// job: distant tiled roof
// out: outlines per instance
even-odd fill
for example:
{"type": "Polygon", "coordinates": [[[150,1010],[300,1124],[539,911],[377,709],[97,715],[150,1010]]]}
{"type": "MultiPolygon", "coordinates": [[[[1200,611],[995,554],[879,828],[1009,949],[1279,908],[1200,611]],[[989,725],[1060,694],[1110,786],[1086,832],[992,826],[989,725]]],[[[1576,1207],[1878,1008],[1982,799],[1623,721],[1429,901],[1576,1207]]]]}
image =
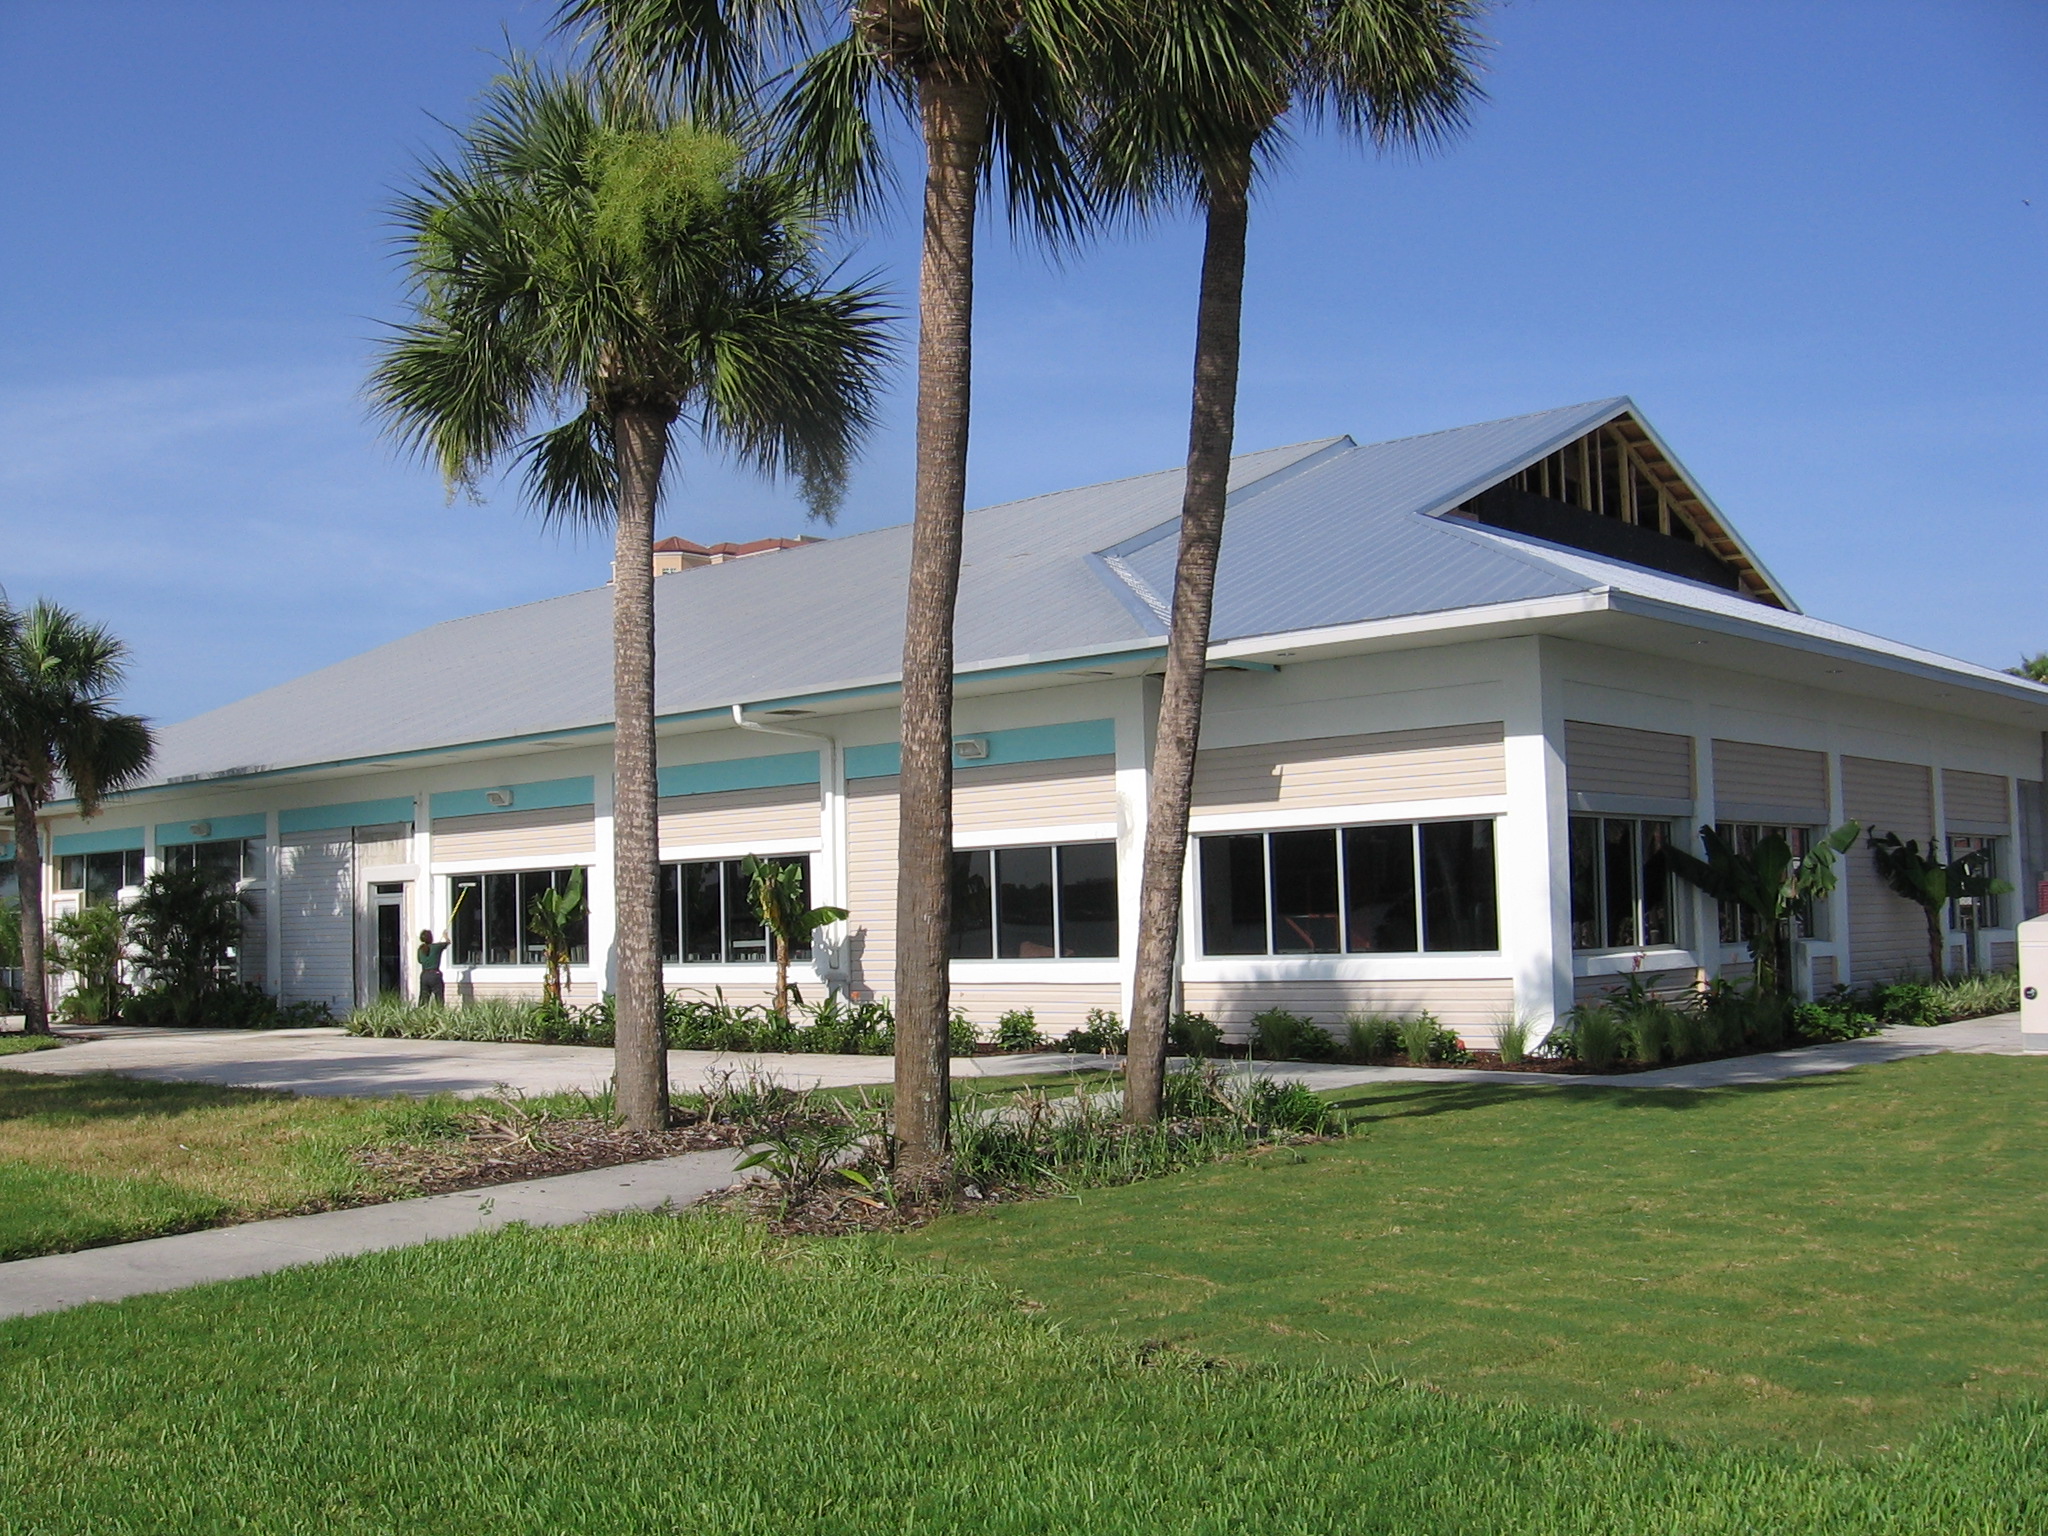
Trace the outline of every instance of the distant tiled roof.
{"type": "Polygon", "coordinates": [[[790,549],[821,541],[816,538],[764,538],[740,543],[724,542],[708,545],[673,536],[655,542],[651,549],[656,553],[678,553],[709,557],[719,556],[732,558],[774,550],[790,549]]]}

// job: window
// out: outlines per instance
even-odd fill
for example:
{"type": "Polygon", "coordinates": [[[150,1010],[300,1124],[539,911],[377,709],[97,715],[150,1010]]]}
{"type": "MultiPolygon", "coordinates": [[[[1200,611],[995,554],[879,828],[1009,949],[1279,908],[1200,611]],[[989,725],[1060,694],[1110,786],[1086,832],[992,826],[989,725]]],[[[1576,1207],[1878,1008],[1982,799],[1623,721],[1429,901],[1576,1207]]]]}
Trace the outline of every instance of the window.
{"type": "Polygon", "coordinates": [[[1115,843],[1104,842],[955,852],[953,856],[951,956],[956,959],[1114,958],[1118,953],[1118,911],[1115,843]]]}
{"type": "Polygon", "coordinates": [[[1587,816],[1570,818],[1571,927],[1573,949],[1633,948],[1674,943],[1670,875],[1661,854],[1671,841],[1670,821],[1587,816]]]}
{"type": "MultiPolygon", "coordinates": [[[[576,871],[560,869],[452,876],[450,880],[450,900],[455,914],[450,938],[454,965],[544,965],[546,945],[528,922],[534,897],[546,889],[566,889],[576,871]]],[[[576,964],[588,963],[587,902],[570,925],[570,960],[576,964]]]]}
{"type": "Polygon", "coordinates": [[[142,884],[144,855],[141,849],[60,856],[58,886],[62,890],[83,892],[83,906],[94,906],[113,901],[121,888],[142,884]]]}
{"type": "MultiPolygon", "coordinates": [[[[1949,924],[1953,930],[1970,933],[2001,926],[2001,904],[1998,895],[1986,895],[1981,897],[1962,897],[1950,903],[1949,924]]],[[[1952,861],[1963,858],[1970,859],[1975,872],[1988,877],[1997,877],[2000,865],[1998,844],[2001,840],[1994,836],[1954,835],[1949,838],[1949,857],[1952,861]]]]}
{"type": "Polygon", "coordinates": [[[1211,956],[1496,950],[1498,943],[1493,822],[1476,820],[1209,836],[1198,839],[1203,952],[1211,956]]]}
{"type": "MultiPolygon", "coordinates": [[[[1761,840],[1775,834],[1786,840],[1796,860],[1804,858],[1814,843],[1815,829],[1809,827],[1745,823],[1723,823],[1718,828],[1740,854],[1752,852],[1761,840]]],[[[1722,902],[1718,911],[1719,938],[1724,945],[1744,944],[1755,937],[1757,925],[1754,915],[1746,909],[1722,902]]],[[[1801,905],[1794,910],[1793,929],[1795,937],[1809,939],[1827,939],[1827,908],[1825,903],[1816,906],[1810,903],[1801,905]]]]}
{"type": "Polygon", "coordinates": [[[262,843],[258,840],[217,840],[213,841],[163,846],[158,853],[164,869],[173,871],[201,868],[216,872],[228,881],[263,878],[262,843]]]}
{"type": "MultiPolygon", "coordinates": [[[[774,959],[766,931],[752,909],[743,859],[729,859],[664,864],[661,869],[660,901],[663,962],[687,964],[762,962],[774,959]]],[[[803,901],[810,906],[810,861],[807,855],[770,858],[769,863],[798,866],[803,872],[803,901]]],[[[808,942],[792,947],[792,960],[808,960],[813,952],[808,942]]]]}

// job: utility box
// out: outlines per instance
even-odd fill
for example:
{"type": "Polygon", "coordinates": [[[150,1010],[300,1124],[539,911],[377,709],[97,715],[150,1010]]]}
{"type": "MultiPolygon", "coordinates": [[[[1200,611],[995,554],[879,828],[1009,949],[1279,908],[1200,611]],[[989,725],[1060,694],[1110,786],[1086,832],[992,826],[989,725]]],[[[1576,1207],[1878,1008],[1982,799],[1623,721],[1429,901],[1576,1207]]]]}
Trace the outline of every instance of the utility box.
{"type": "Polygon", "coordinates": [[[2030,1052],[2048,1052],[2048,914],[2022,922],[2018,929],[2021,990],[2021,1024],[2023,1048],[2030,1052]]]}

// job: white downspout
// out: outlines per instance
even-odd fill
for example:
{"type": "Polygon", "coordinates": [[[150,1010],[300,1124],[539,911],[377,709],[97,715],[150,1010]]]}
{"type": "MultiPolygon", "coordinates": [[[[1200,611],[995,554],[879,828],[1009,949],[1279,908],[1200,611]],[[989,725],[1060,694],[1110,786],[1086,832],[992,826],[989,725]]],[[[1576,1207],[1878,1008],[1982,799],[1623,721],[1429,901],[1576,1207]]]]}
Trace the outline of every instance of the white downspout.
{"type": "MultiPolygon", "coordinates": [[[[814,872],[813,899],[819,905],[846,907],[847,858],[844,767],[842,749],[836,737],[823,733],[764,723],[746,718],[744,703],[730,706],[734,724],[741,730],[820,742],[820,803],[821,867],[814,872]]],[[[847,924],[838,923],[821,932],[829,936],[816,939],[814,965],[829,992],[844,992],[849,984],[843,959],[847,924]]]]}

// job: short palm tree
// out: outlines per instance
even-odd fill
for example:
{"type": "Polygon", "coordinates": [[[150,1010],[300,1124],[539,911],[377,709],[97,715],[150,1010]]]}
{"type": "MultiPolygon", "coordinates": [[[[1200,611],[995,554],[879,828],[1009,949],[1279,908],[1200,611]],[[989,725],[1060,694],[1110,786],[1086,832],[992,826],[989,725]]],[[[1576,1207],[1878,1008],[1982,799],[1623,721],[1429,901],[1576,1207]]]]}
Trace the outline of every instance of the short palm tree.
{"type": "Polygon", "coordinates": [[[924,150],[914,513],[903,652],[895,990],[895,1121],[899,1166],[912,1179],[935,1173],[948,1153],[954,624],[963,537],[969,421],[975,235],[982,184],[1001,178],[1013,221],[1059,240],[1075,234],[1089,214],[1069,151],[1079,82],[1095,31],[1118,8],[1104,0],[859,0],[849,8],[820,0],[566,0],[558,12],[565,24],[587,28],[598,51],[617,67],[679,87],[690,100],[759,108],[769,81],[787,92],[769,105],[792,154],[836,187],[872,199],[882,181],[885,110],[900,109],[916,127],[924,150]]]}
{"type": "Polygon", "coordinates": [[[1161,1114],[1174,964],[1181,926],[1181,895],[1214,593],[1233,451],[1245,260],[1251,196],[1257,174],[1286,143],[1291,122],[1334,118],[1340,129],[1383,147],[1428,145],[1458,130],[1478,95],[1476,22],[1484,0],[1158,0],[1096,55],[1094,162],[1109,194],[1145,207],[1190,197],[1202,211],[1206,228],[1197,317],[1191,425],[1164,683],[1153,754],[1127,1067],[1126,1116],[1147,1123],[1161,1114]]]}
{"type": "Polygon", "coordinates": [[[782,1018],[788,1018],[790,991],[788,976],[793,949],[809,944],[818,929],[847,919],[848,909],[829,906],[810,908],[806,899],[806,869],[800,862],[747,855],[742,865],[742,875],[748,882],[749,902],[773,944],[776,972],[773,1012],[782,1018]]]}
{"type": "Polygon", "coordinates": [[[691,425],[705,444],[767,473],[794,472],[815,514],[830,516],[853,451],[869,426],[885,352],[884,317],[872,288],[839,286],[821,264],[818,229],[831,210],[813,186],[730,137],[660,108],[644,96],[518,64],[491,88],[454,161],[431,165],[396,211],[413,280],[412,313],[387,343],[370,383],[373,401],[402,441],[436,462],[452,489],[509,459],[523,463],[529,496],[546,520],[613,527],[615,535],[614,619],[617,1086],[621,1114],[638,1129],[666,1124],[667,1086],[660,1017],[652,541],[657,502],[679,422],[691,425]]]}
{"type": "Polygon", "coordinates": [[[4,782],[12,816],[27,1031],[48,1033],[48,992],[40,812],[63,790],[76,799],[83,816],[97,815],[103,797],[142,780],[155,750],[147,721],[114,708],[114,696],[125,677],[128,648],[107,629],[59,606],[39,601],[23,612],[0,603],[0,782],[4,782]]]}

